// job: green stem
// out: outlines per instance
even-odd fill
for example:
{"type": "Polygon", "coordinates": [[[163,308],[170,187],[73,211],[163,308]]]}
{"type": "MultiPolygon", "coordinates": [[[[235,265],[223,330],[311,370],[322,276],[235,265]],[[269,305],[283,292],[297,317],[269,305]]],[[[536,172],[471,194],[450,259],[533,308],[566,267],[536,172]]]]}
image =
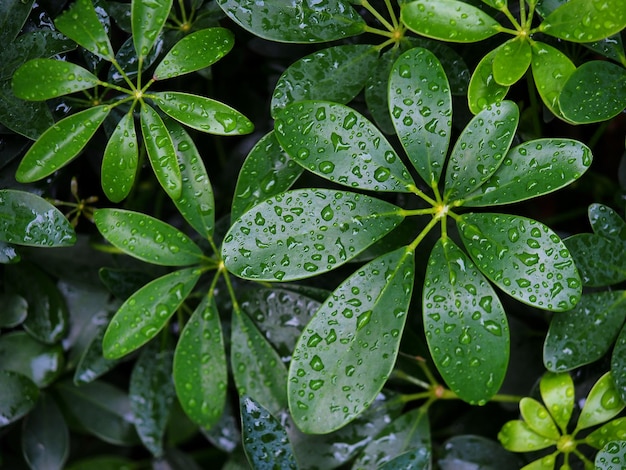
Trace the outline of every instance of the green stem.
{"type": "Polygon", "coordinates": [[[179,7],[181,12],[182,24],[186,24],[187,22],[187,17],[183,0],[179,0],[178,3],[179,3],[179,7]]]}
{"type": "Polygon", "coordinates": [[[382,25],[390,31],[392,31],[396,28],[391,24],[373,7],[371,5],[368,0],[362,0],[361,5],[367,9],[382,25]]]}
{"type": "Polygon", "coordinates": [[[499,25],[494,28],[499,32],[506,33],[516,36],[518,35],[518,31],[513,29],[502,27],[504,26],[499,25]]]}
{"type": "Polygon", "coordinates": [[[593,149],[600,139],[606,130],[609,125],[610,121],[603,121],[598,127],[592,136],[589,140],[587,145],[592,149],[593,149]]]}
{"type": "Polygon", "coordinates": [[[380,51],[386,47],[396,42],[393,38],[389,38],[391,39],[388,39],[382,43],[374,47],[378,51],[380,51]]]}
{"type": "Polygon", "coordinates": [[[407,251],[411,252],[414,251],[419,244],[436,224],[437,224],[440,218],[433,217],[427,225],[407,248],[407,251]]]}
{"type": "Polygon", "coordinates": [[[406,403],[413,401],[415,401],[428,398],[432,396],[430,392],[426,391],[428,392],[422,392],[411,394],[402,395],[403,401],[406,403]]]}
{"type": "Polygon", "coordinates": [[[413,384],[418,386],[423,389],[428,390],[432,387],[430,384],[410,375],[405,372],[401,370],[394,371],[394,376],[397,378],[413,384]]]}
{"type": "Polygon", "coordinates": [[[115,58],[112,62],[112,63],[115,68],[120,74],[124,80],[129,86],[129,87],[134,93],[136,90],[135,85],[121,67],[115,58]]]}
{"type": "Polygon", "coordinates": [[[525,0],[519,0],[520,18],[520,23],[525,26],[524,27],[524,28],[528,28],[526,13],[526,9],[525,0]]]}
{"type": "Polygon", "coordinates": [[[436,213],[438,209],[433,207],[429,208],[421,209],[415,209],[411,210],[401,209],[400,212],[403,216],[417,216],[421,215],[434,214],[436,213]]]}
{"type": "Polygon", "coordinates": [[[135,92],[134,90],[129,89],[113,84],[106,82],[98,82],[98,85],[103,87],[106,88],[115,90],[129,95],[133,96],[135,92]]]}
{"type": "Polygon", "coordinates": [[[234,289],[227,270],[224,265],[222,260],[219,265],[218,272],[222,273],[226,284],[227,289],[231,298],[233,309],[236,314],[240,314],[241,310],[236,297],[234,289]]]}
{"type": "Polygon", "coordinates": [[[386,8],[387,6],[388,13],[391,19],[394,29],[397,29],[399,26],[399,22],[392,5],[390,0],[385,0],[386,8]]]}
{"type": "Polygon", "coordinates": [[[368,25],[365,25],[364,30],[364,32],[368,33],[377,34],[386,37],[390,38],[394,38],[394,33],[390,31],[382,30],[383,29],[374,28],[368,25]]]}
{"type": "Polygon", "coordinates": [[[431,386],[435,386],[438,385],[438,382],[434,376],[430,369],[427,365],[425,360],[422,358],[417,358],[418,364],[418,365],[430,383],[431,386]]]}
{"type": "MultiPolygon", "coordinates": [[[[508,5],[505,3],[504,7],[500,10],[509,20],[514,27],[516,31],[515,30],[515,34],[517,34],[517,32],[522,30],[522,28],[515,17],[512,14],[508,8],[508,5]]],[[[521,0],[519,1],[523,1],[525,0],[521,0]]]]}
{"type": "Polygon", "coordinates": [[[435,200],[428,196],[413,184],[410,184],[406,186],[408,190],[433,206],[434,206],[438,205],[438,201],[435,200]]]}

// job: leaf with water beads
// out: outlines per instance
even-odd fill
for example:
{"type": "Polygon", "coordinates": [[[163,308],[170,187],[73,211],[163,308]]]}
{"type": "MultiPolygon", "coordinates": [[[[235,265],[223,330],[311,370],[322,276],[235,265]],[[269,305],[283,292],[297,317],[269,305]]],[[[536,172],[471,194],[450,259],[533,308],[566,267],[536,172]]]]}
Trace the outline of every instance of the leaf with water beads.
{"type": "Polygon", "coordinates": [[[225,237],[222,250],[224,262],[229,271],[245,279],[276,281],[286,281],[314,276],[334,269],[347,262],[395,228],[404,218],[403,212],[395,205],[364,195],[328,189],[300,189],[285,192],[263,201],[236,220],[225,237]]]}
{"type": "Polygon", "coordinates": [[[97,77],[81,66],[68,62],[52,59],[40,58],[29,61],[17,69],[13,77],[12,85],[13,91],[18,98],[30,101],[41,101],[96,87],[100,82],[97,77]]]}
{"type": "Polygon", "coordinates": [[[110,201],[114,202],[119,202],[125,198],[129,194],[134,182],[137,171],[139,151],[133,113],[129,112],[121,118],[111,136],[105,148],[102,162],[101,175],[101,182],[103,190],[110,201]]]}
{"type": "Polygon", "coordinates": [[[158,219],[141,213],[118,209],[98,209],[94,215],[94,220],[99,231],[112,244],[127,254],[149,263],[167,266],[185,266],[199,263],[203,255],[202,250],[187,236],[174,227],[158,219]]]}
{"type": "Polygon", "coordinates": [[[35,407],[39,394],[39,390],[33,382],[24,376],[15,372],[4,370],[0,370],[0,394],[3,398],[0,402],[0,429],[18,420],[28,413],[35,407]]]}
{"type": "Polygon", "coordinates": [[[495,81],[493,74],[493,62],[495,57],[498,52],[498,47],[484,56],[477,65],[472,75],[469,83],[467,96],[469,109],[473,114],[477,114],[483,109],[492,104],[502,101],[508,92],[510,86],[501,85],[495,81]]]}
{"type": "Polygon", "coordinates": [[[589,221],[594,233],[597,235],[609,238],[613,238],[622,241],[626,241],[626,223],[622,217],[613,209],[605,205],[597,203],[589,205],[588,212],[589,221]]]}
{"type": "Polygon", "coordinates": [[[626,279],[626,257],[625,242],[621,240],[588,233],[582,233],[568,237],[564,241],[573,258],[585,286],[598,287],[616,284],[626,279]]]}
{"type": "Polygon", "coordinates": [[[560,437],[560,432],[548,411],[540,402],[532,398],[525,397],[520,400],[519,407],[522,418],[533,431],[539,435],[557,441],[560,437]]]}
{"type": "Polygon", "coordinates": [[[504,310],[494,290],[472,262],[449,238],[441,238],[431,251],[426,272],[422,300],[424,325],[428,346],[436,366],[448,386],[462,399],[473,404],[484,404],[498,391],[504,378],[508,364],[510,343],[507,322],[504,310]]]}
{"type": "Polygon", "coordinates": [[[327,433],[337,429],[356,418],[371,404],[386,382],[394,366],[405,322],[414,282],[414,253],[403,247],[376,259],[359,269],[339,286],[322,305],[305,328],[294,350],[289,370],[288,393],[291,413],[298,428],[306,433],[327,433]]]}
{"type": "Polygon", "coordinates": [[[532,56],[530,44],[526,37],[517,36],[504,43],[502,47],[497,48],[492,65],[494,78],[498,84],[505,86],[510,86],[514,84],[523,77],[530,65],[532,56]]]}
{"type": "Polygon", "coordinates": [[[622,400],[626,401],[626,328],[622,327],[614,346],[611,357],[611,370],[613,374],[613,379],[622,400]]]}
{"type": "Polygon", "coordinates": [[[405,166],[385,137],[372,123],[359,113],[351,108],[341,104],[323,101],[305,101],[287,106],[279,114],[275,122],[275,131],[278,141],[291,158],[310,171],[328,180],[353,188],[378,191],[409,192],[409,187],[415,185],[405,166]]]}
{"type": "MultiPolygon", "coordinates": [[[[505,423],[498,434],[498,438],[503,447],[507,450],[514,452],[527,452],[544,449],[555,445],[556,441],[538,434],[529,427],[527,423],[521,420],[515,420],[505,423]]],[[[545,467],[551,469],[555,468],[553,466],[545,467]]]]}
{"type": "Polygon", "coordinates": [[[388,91],[389,75],[395,61],[402,52],[402,42],[399,47],[391,48],[384,52],[379,58],[374,68],[370,72],[364,91],[364,95],[368,110],[377,126],[386,134],[393,134],[395,131],[389,112],[388,99],[388,91]]]}
{"type": "Polygon", "coordinates": [[[568,311],[577,304],[581,297],[582,283],[572,257],[564,243],[550,228],[534,220],[507,214],[479,213],[471,213],[458,216],[457,225],[462,239],[470,255],[479,268],[488,278],[509,295],[522,302],[535,307],[551,311],[568,311]]]}
{"type": "Polygon", "coordinates": [[[165,275],[152,281],[140,289],[128,298],[115,314],[106,330],[103,340],[103,351],[105,358],[112,359],[120,358],[141,347],[155,336],[161,330],[184,301],[197,282],[201,274],[201,270],[194,268],[186,268],[165,275]]]}
{"type": "Polygon", "coordinates": [[[141,61],[147,56],[154,45],[166,22],[172,6],[173,0],[133,0],[131,4],[131,15],[132,35],[134,42],[136,52],[141,61]]]}
{"type": "Polygon", "coordinates": [[[612,420],[596,429],[584,438],[584,443],[585,443],[597,449],[601,449],[602,448],[612,441],[624,441],[624,437],[626,432],[626,417],[621,417],[612,420]]]}
{"type": "Polygon", "coordinates": [[[620,413],[626,406],[620,397],[615,385],[611,372],[607,372],[599,378],[592,388],[587,396],[582,410],[577,423],[576,429],[581,430],[609,421],[620,413]]]}
{"type": "Polygon", "coordinates": [[[567,373],[554,373],[548,372],[543,375],[540,381],[539,385],[541,397],[546,408],[560,429],[562,433],[567,433],[567,427],[573,412],[575,395],[574,394],[574,385],[571,376],[567,373]]]}
{"type": "Polygon", "coordinates": [[[610,470],[614,469],[616,464],[622,465],[626,460],[626,441],[618,439],[616,439],[611,442],[608,442],[596,455],[594,463],[596,470],[610,470]]]}

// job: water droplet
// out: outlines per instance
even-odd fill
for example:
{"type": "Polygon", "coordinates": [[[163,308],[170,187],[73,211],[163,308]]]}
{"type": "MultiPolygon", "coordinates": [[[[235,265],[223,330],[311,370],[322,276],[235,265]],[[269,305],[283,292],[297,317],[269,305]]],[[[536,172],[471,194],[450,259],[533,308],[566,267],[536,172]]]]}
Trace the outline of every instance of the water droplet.
{"type": "Polygon", "coordinates": [[[363,328],[369,323],[371,318],[372,312],[373,311],[369,310],[361,314],[357,317],[357,330],[361,330],[363,328]]]}
{"type": "Polygon", "coordinates": [[[329,205],[328,205],[323,208],[321,212],[321,216],[323,220],[328,221],[332,220],[334,216],[334,212],[331,206],[329,205]]]}

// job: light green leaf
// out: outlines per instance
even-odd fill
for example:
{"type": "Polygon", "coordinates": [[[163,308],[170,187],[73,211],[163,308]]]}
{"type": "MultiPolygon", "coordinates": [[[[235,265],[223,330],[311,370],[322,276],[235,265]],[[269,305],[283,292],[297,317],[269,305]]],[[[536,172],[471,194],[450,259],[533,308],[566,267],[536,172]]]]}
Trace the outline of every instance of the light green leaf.
{"type": "Polygon", "coordinates": [[[573,380],[568,373],[554,373],[548,372],[543,375],[540,381],[540,393],[546,408],[560,429],[562,433],[566,434],[568,424],[572,415],[575,397],[573,380]]]}
{"type": "MultiPolygon", "coordinates": [[[[537,459],[526,465],[519,470],[555,470],[556,461],[556,457],[561,453],[558,450],[553,453],[537,459]]],[[[566,470],[565,468],[560,470],[566,470]]]]}
{"type": "Polygon", "coordinates": [[[132,188],[135,178],[137,172],[139,151],[133,113],[129,112],[123,116],[118,123],[105,148],[102,164],[101,175],[101,181],[103,190],[108,198],[113,202],[119,202],[128,196],[132,188]]]}
{"type": "Polygon", "coordinates": [[[508,450],[514,452],[526,452],[544,449],[556,444],[556,440],[547,438],[536,433],[523,421],[518,420],[506,422],[498,434],[498,438],[503,447],[508,450]]]}
{"type": "Polygon", "coordinates": [[[510,86],[514,84],[523,77],[530,65],[532,56],[531,49],[529,42],[525,37],[517,36],[505,42],[501,47],[497,48],[492,65],[494,78],[498,84],[505,86],[510,86]]]}
{"type": "Polygon", "coordinates": [[[0,370],[0,396],[2,396],[2,400],[0,400],[0,428],[8,425],[18,420],[29,412],[34,408],[39,396],[39,390],[35,384],[25,376],[15,372],[6,370],[0,370]]]}
{"type": "Polygon", "coordinates": [[[173,0],[133,0],[131,4],[131,15],[132,35],[137,55],[141,61],[149,54],[164,26],[170,12],[173,0]]]}
{"type": "Polygon", "coordinates": [[[216,100],[196,95],[178,92],[160,92],[151,94],[159,108],[171,117],[184,124],[199,131],[217,135],[236,135],[247,134],[253,131],[254,126],[245,116],[234,109],[216,100]]]}
{"type": "Polygon", "coordinates": [[[599,378],[592,388],[587,396],[582,410],[577,423],[576,429],[581,430],[606,422],[617,416],[626,406],[624,402],[621,398],[615,386],[611,372],[607,372],[599,378]]]}
{"type": "Polygon", "coordinates": [[[431,250],[425,277],[422,303],[424,325],[428,346],[436,366],[448,386],[462,399],[473,404],[484,404],[497,392],[503,381],[507,368],[509,356],[509,337],[508,326],[504,310],[492,287],[467,256],[449,238],[441,238],[431,250]]]}
{"type": "Polygon", "coordinates": [[[584,286],[596,287],[613,285],[626,279],[626,256],[625,241],[587,233],[581,233],[569,237],[564,241],[574,260],[579,271],[584,286]]]}
{"type": "Polygon", "coordinates": [[[280,144],[290,157],[313,173],[334,182],[354,188],[378,191],[408,192],[410,186],[415,185],[405,166],[385,137],[374,125],[358,112],[347,106],[335,103],[322,101],[306,101],[289,105],[281,111],[275,121],[275,133],[280,144]]]}
{"type": "Polygon", "coordinates": [[[288,387],[289,405],[294,421],[300,430],[307,433],[327,433],[340,428],[357,417],[371,404],[386,382],[394,366],[406,318],[414,282],[414,253],[403,247],[376,259],[359,269],[341,284],[323,304],[305,328],[296,345],[290,365],[288,387]]]}
{"type": "Polygon", "coordinates": [[[158,219],[141,213],[118,209],[97,209],[94,215],[94,220],[98,229],[107,240],[115,246],[129,255],[150,263],[167,266],[185,266],[199,263],[203,255],[202,250],[187,236],[174,227],[158,219]]]}
{"type": "Polygon", "coordinates": [[[596,235],[612,238],[623,241],[626,241],[626,223],[622,217],[615,211],[611,208],[605,205],[598,203],[594,203],[589,206],[588,211],[588,215],[592,229],[596,235]]]}
{"type": "Polygon", "coordinates": [[[435,39],[454,42],[476,42],[490,37],[498,33],[499,23],[485,12],[467,3],[456,0],[418,0],[403,4],[401,11],[401,20],[406,26],[410,30],[421,35],[435,39]]]}
{"type": "Polygon", "coordinates": [[[63,119],[47,129],[29,150],[22,160],[16,172],[16,179],[20,182],[26,183],[40,180],[60,169],[74,159],[82,150],[98,129],[111,110],[108,106],[102,105],[84,110],[63,119]]]}
{"type": "Polygon", "coordinates": [[[498,47],[484,56],[477,65],[471,77],[468,89],[468,105],[470,110],[473,114],[477,114],[483,109],[490,105],[502,101],[508,92],[509,87],[497,83],[493,75],[493,62],[495,57],[498,52],[498,47]]]}
{"type": "Polygon", "coordinates": [[[106,330],[103,340],[103,351],[105,358],[112,359],[119,358],[137,349],[154,337],[166,324],[170,318],[185,300],[197,282],[201,274],[200,270],[193,268],[186,268],[165,275],[150,282],[128,298],[115,314],[106,330]]]}
{"type": "Polygon", "coordinates": [[[233,274],[248,279],[275,281],[299,279],[314,276],[341,266],[381,238],[399,224],[404,218],[401,210],[396,206],[368,196],[328,189],[301,189],[282,193],[262,202],[239,218],[231,227],[224,240],[222,252],[225,265],[233,274]]]}
{"type": "Polygon", "coordinates": [[[560,433],[555,423],[549,413],[543,405],[535,399],[527,397],[521,399],[519,404],[520,412],[522,417],[531,430],[542,436],[552,440],[558,440],[560,437],[560,433]]]}
{"type": "Polygon", "coordinates": [[[410,160],[424,181],[432,187],[436,185],[441,175],[450,139],[452,110],[450,90],[446,75],[439,61],[433,53],[424,48],[414,48],[404,53],[395,61],[389,77],[389,111],[398,136],[410,160]]]}
{"type": "Polygon", "coordinates": [[[600,470],[611,470],[616,468],[615,464],[623,466],[626,461],[626,440],[615,440],[607,443],[596,455],[594,465],[595,463],[595,469],[600,470]]]}
{"type": "Polygon", "coordinates": [[[218,61],[231,50],[234,44],[233,33],[225,28],[218,27],[199,30],[184,37],[173,46],[156,68],[153,74],[154,80],[162,80],[190,73],[207,67],[218,61]]]}
{"type": "Polygon", "coordinates": [[[605,424],[586,436],[584,440],[585,443],[597,449],[600,449],[607,445],[610,441],[614,441],[623,440],[626,435],[626,417],[617,418],[605,424]]]}

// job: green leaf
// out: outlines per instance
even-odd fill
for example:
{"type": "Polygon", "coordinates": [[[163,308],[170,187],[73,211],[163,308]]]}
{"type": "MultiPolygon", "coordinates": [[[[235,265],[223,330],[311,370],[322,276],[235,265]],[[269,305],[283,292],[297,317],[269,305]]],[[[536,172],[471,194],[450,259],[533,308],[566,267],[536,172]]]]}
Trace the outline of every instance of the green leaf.
{"type": "Polygon", "coordinates": [[[534,220],[506,214],[474,213],[461,215],[457,221],[461,237],[472,259],[486,276],[508,294],[522,302],[535,307],[552,311],[566,311],[574,307],[581,297],[582,284],[577,269],[566,246],[550,228],[534,220]]]}
{"type": "Polygon", "coordinates": [[[394,366],[406,318],[414,282],[414,253],[403,247],[374,260],[358,270],[342,283],[322,305],[306,327],[295,348],[289,370],[288,393],[291,413],[298,428],[307,433],[327,433],[340,428],[357,417],[371,404],[386,382],[394,366]]]}
{"type": "Polygon", "coordinates": [[[622,466],[626,460],[626,440],[615,440],[608,443],[596,454],[594,465],[595,463],[595,469],[600,470],[610,470],[614,469],[616,464],[622,466]]]}
{"type": "MultiPolygon", "coordinates": [[[[502,101],[508,92],[509,87],[497,83],[493,75],[493,62],[498,52],[499,47],[486,54],[480,61],[472,74],[468,88],[468,105],[470,110],[473,114],[477,114],[483,109],[490,105],[502,101]]],[[[498,46],[503,47],[504,45],[498,46]]]]}
{"type": "Polygon", "coordinates": [[[101,105],[84,110],[63,119],[47,129],[29,150],[22,160],[16,172],[16,179],[20,182],[26,183],[40,180],[50,175],[64,166],[77,157],[108,115],[110,111],[109,106],[101,105]]]}
{"type": "Polygon", "coordinates": [[[112,359],[119,358],[137,349],[154,337],[165,325],[189,294],[199,279],[201,272],[194,268],[186,268],[165,275],[152,281],[133,294],[119,309],[112,319],[105,333],[103,341],[103,350],[105,358],[112,359]]]}
{"type": "Polygon", "coordinates": [[[478,207],[507,204],[526,200],[551,193],[568,185],[582,176],[589,168],[592,162],[592,154],[590,149],[585,145],[575,140],[556,138],[548,138],[529,141],[512,148],[506,155],[502,163],[488,180],[472,193],[467,195],[463,199],[463,206],[478,207]]]}
{"type": "Polygon", "coordinates": [[[509,356],[509,337],[508,326],[504,310],[492,287],[467,256],[449,238],[441,238],[431,250],[425,277],[423,295],[423,318],[428,346],[436,366],[448,386],[462,399],[473,404],[484,404],[497,392],[503,381],[507,368],[509,356]]]}
{"type": "Polygon", "coordinates": [[[136,431],[144,446],[157,458],[163,456],[163,440],[168,420],[176,394],[172,380],[172,363],[173,355],[171,351],[165,350],[161,351],[156,347],[149,345],[143,349],[130,375],[129,394],[131,408],[134,418],[136,431]]]}
{"type": "Polygon", "coordinates": [[[0,293],[0,305],[2,305],[2,309],[0,309],[0,328],[13,328],[23,323],[27,316],[28,305],[25,299],[19,295],[12,293],[0,293]]]}
{"type": "Polygon", "coordinates": [[[202,250],[186,235],[174,227],[158,219],[141,213],[118,209],[97,209],[94,215],[94,221],[98,229],[109,242],[127,254],[149,263],[167,266],[185,266],[199,263],[203,255],[202,250]]]}
{"type": "Polygon", "coordinates": [[[252,468],[261,469],[279,468],[284,469],[299,469],[298,465],[291,445],[285,429],[277,418],[250,396],[240,397],[240,405],[242,425],[242,441],[247,458],[252,468]]]}
{"type": "Polygon", "coordinates": [[[9,129],[34,141],[55,123],[47,103],[43,102],[30,102],[19,99],[15,96],[12,90],[10,81],[0,81],[0,123],[9,129]]]}
{"type": "Polygon", "coordinates": [[[273,41],[296,43],[307,43],[326,42],[357,35],[364,32],[366,24],[362,17],[357,13],[348,0],[333,0],[322,3],[315,3],[303,0],[297,0],[289,3],[282,0],[261,0],[256,2],[252,8],[246,0],[217,0],[220,6],[229,17],[243,28],[259,37],[273,41]]]}
{"type": "Polygon", "coordinates": [[[65,468],[65,463],[68,457],[70,448],[70,440],[68,428],[61,412],[52,398],[46,394],[42,394],[34,410],[25,418],[22,430],[22,451],[25,459],[31,469],[38,470],[60,469],[65,468]]]}
{"type": "Polygon", "coordinates": [[[609,120],[622,112],[626,106],[626,69],[620,66],[607,61],[590,61],[584,63],[573,72],[563,87],[558,99],[562,113],[568,119],[578,124],[584,124],[609,120]]]}
{"type": "Polygon", "coordinates": [[[601,449],[611,441],[623,440],[626,432],[626,418],[622,417],[613,420],[596,429],[585,437],[584,442],[589,445],[597,449],[601,449]]]}
{"type": "Polygon", "coordinates": [[[618,283],[626,279],[626,253],[624,241],[586,233],[582,233],[567,238],[564,242],[574,259],[584,285],[593,287],[606,286],[618,283]]]}
{"type": "Polygon", "coordinates": [[[12,371],[0,370],[0,396],[2,396],[2,400],[0,400],[0,428],[16,421],[28,413],[35,407],[39,394],[39,390],[35,384],[29,379],[23,375],[12,371]]]}
{"type": "Polygon", "coordinates": [[[596,41],[620,32],[626,25],[626,10],[621,0],[608,0],[592,2],[585,0],[569,0],[568,2],[560,6],[549,14],[540,25],[541,32],[567,41],[584,43],[596,41]]]}
{"type": "Polygon", "coordinates": [[[365,88],[364,94],[367,107],[379,129],[388,134],[393,134],[395,131],[389,112],[388,99],[388,91],[389,75],[395,61],[402,52],[400,48],[394,47],[384,52],[379,58],[375,66],[370,72],[365,88]]]}
{"type": "Polygon", "coordinates": [[[560,433],[555,423],[546,408],[539,402],[533,398],[525,397],[521,399],[519,404],[520,412],[522,417],[531,430],[542,436],[555,441],[560,438],[560,433]]]}
{"type": "Polygon", "coordinates": [[[451,202],[457,200],[462,200],[486,182],[496,172],[503,162],[513,140],[519,120],[519,110],[516,104],[511,101],[504,101],[489,106],[478,113],[468,124],[461,133],[453,149],[446,169],[445,182],[444,201],[451,202]]]}
{"type": "Polygon", "coordinates": [[[304,170],[301,166],[295,163],[282,149],[276,138],[274,131],[270,132],[261,138],[250,151],[240,170],[233,198],[231,213],[231,222],[233,222],[261,201],[278,194],[289,189],[304,170]]]}
{"type": "Polygon", "coordinates": [[[592,43],[585,43],[584,46],[589,49],[602,55],[619,63],[626,64],[626,52],[624,48],[624,44],[622,40],[621,35],[619,33],[592,43]]]}
{"type": "Polygon", "coordinates": [[[141,127],[143,136],[143,140],[150,162],[157,179],[165,191],[172,199],[176,199],[180,198],[182,191],[182,179],[176,152],[169,132],[158,113],[149,105],[143,104],[141,108],[141,127]]]}
{"type": "Polygon", "coordinates": [[[289,105],[281,111],[275,122],[275,133],[280,144],[290,157],[313,173],[334,182],[354,188],[379,191],[407,192],[414,183],[405,166],[385,137],[370,121],[353,109],[341,104],[322,101],[306,101],[289,105]]]}
{"type": "Polygon", "coordinates": [[[503,447],[508,450],[514,452],[527,452],[544,449],[556,444],[556,440],[547,438],[535,433],[524,421],[518,420],[506,422],[498,434],[498,438],[503,447]]]}
{"type": "Polygon", "coordinates": [[[114,58],[114,53],[106,31],[104,27],[99,20],[97,13],[91,0],[76,0],[68,10],[56,18],[54,23],[58,30],[84,48],[101,58],[111,62],[114,58]]]}
{"type": "Polygon", "coordinates": [[[426,470],[431,468],[431,454],[430,450],[424,447],[422,447],[404,453],[387,462],[380,467],[381,470],[426,470]]]}
{"type": "Polygon", "coordinates": [[[543,375],[540,381],[540,393],[546,408],[550,413],[556,423],[559,427],[562,433],[567,433],[567,427],[573,412],[574,402],[574,385],[571,376],[567,373],[554,373],[548,372],[543,375]]]}
{"type": "MultiPolygon", "coordinates": [[[[136,78],[139,71],[139,62],[134,45],[133,37],[131,35],[119,48],[116,53],[115,59],[118,63],[119,67],[126,75],[131,80],[136,78]]],[[[164,41],[161,35],[155,43],[155,45],[151,51],[144,59],[141,65],[143,70],[147,69],[153,65],[156,60],[162,56],[164,41]]],[[[127,83],[117,67],[111,64],[107,76],[108,83],[123,83],[126,87],[127,83]]],[[[126,4],[130,8],[130,4],[126,4]]]]}
{"type": "Polygon", "coordinates": [[[6,0],[0,3],[0,39],[4,45],[14,40],[19,33],[27,19],[31,11],[34,0],[6,0]]]}
{"type": "Polygon", "coordinates": [[[131,15],[132,35],[136,51],[140,61],[149,54],[164,26],[170,12],[173,0],[133,0],[131,6],[131,15]]]}
{"type": "Polygon", "coordinates": [[[605,205],[598,203],[594,203],[589,206],[588,211],[588,215],[592,229],[596,235],[619,240],[626,241],[626,223],[622,217],[615,211],[611,208],[605,205]]]}
{"type": "Polygon", "coordinates": [[[617,416],[626,406],[624,402],[621,398],[615,386],[611,372],[607,372],[599,378],[592,388],[587,396],[582,410],[577,423],[576,430],[582,430],[606,422],[617,416]]]}
{"type": "Polygon", "coordinates": [[[205,97],[179,92],[159,92],[150,95],[161,110],[174,119],[194,129],[211,134],[220,135],[236,135],[247,134],[253,131],[254,126],[245,116],[234,109],[218,101],[205,97]]]}
{"type": "Polygon", "coordinates": [[[272,116],[276,117],[281,109],[292,103],[307,100],[325,100],[343,104],[350,102],[363,88],[377,62],[378,56],[378,50],[375,46],[364,44],[347,44],[330,47],[306,56],[291,64],[281,75],[275,87],[272,97],[271,106],[272,116]]]}
{"type": "Polygon", "coordinates": [[[51,204],[44,199],[34,194],[28,192],[8,189],[2,189],[0,193],[0,241],[21,245],[50,247],[55,246],[69,246],[74,244],[76,240],[76,235],[72,226],[63,214],[51,204]]]}
{"type": "Polygon", "coordinates": [[[442,470],[453,470],[457,468],[467,470],[473,470],[476,466],[480,469],[488,470],[521,468],[521,460],[515,455],[505,450],[498,442],[476,435],[456,435],[445,441],[442,447],[442,451],[438,460],[439,466],[442,470]]]}
{"type": "Polygon", "coordinates": [[[101,177],[102,188],[108,198],[113,202],[119,202],[128,196],[132,188],[138,168],[138,157],[139,151],[133,113],[129,112],[123,116],[118,123],[105,148],[102,164],[101,177]]]}
{"type": "Polygon", "coordinates": [[[424,181],[432,187],[436,185],[441,175],[450,139],[452,110],[450,90],[446,75],[438,59],[428,50],[421,48],[414,48],[404,53],[395,61],[389,77],[389,109],[395,129],[410,160],[424,181]]]}
{"type": "Polygon", "coordinates": [[[580,302],[571,310],[552,317],[543,350],[543,360],[547,369],[554,372],[561,372],[571,370],[598,360],[606,354],[616,338],[626,318],[626,291],[611,291],[590,293],[583,295],[580,302]]]}
{"type": "Polygon", "coordinates": [[[73,381],[75,385],[79,386],[93,381],[115,367],[120,361],[107,359],[103,355],[102,342],[106,328],[106,324],[99,324],[96,333],[86,346],[84,351],[81,356],[74,372],[73,381]]]}
{"type": "Polygon", "coordinates": [[[286,281],[314,276],[336,268],[347,262],[395,228],[404,219],[401,210],[396,206],[368,196],[328,189],[301,189],[286,192],[263,201],[238,219],[231,227],[224,240],[222,252],[225,265],[233,274],[248,279],[275,281],[280,280],[286,281]]]}
{"type": "Polygon", "coordinates": [[[626,400],[626,328],[622,327],[614,346],[611,358],[611,369],[614,381],[619,394],[622,400],[626,400]]]}
{"type": "Polygon", "coordinates": [[[430,38],[454,42],[476,42],[490,37],[498,33],[500,27],[499,23],[485,12],[467,3],[456,0],[418,0],[403,4],[401,11],[401,20],[409,30],[430,38]]]}
{"type": "Polygon", "coordinates": [[[503,44],[502,46],[497,48],[492,65],[494,78],[498,84],[505,86],[510,86],[514,84],[522,78],[530,65],[532,54],[529,42],[525,37],[520,36],[516,36],[503,44]]]}
{"type": "Polygon", "coordinates": [[[225,406],[228,376],[224,343],[219,315],[214,299],[206,295],[197,307],[185,326],[176,347],[174,358],[173,377],[177,396],[184,411],[193,421],[205,429],[210,429],[219,421],[225,406]]]}

